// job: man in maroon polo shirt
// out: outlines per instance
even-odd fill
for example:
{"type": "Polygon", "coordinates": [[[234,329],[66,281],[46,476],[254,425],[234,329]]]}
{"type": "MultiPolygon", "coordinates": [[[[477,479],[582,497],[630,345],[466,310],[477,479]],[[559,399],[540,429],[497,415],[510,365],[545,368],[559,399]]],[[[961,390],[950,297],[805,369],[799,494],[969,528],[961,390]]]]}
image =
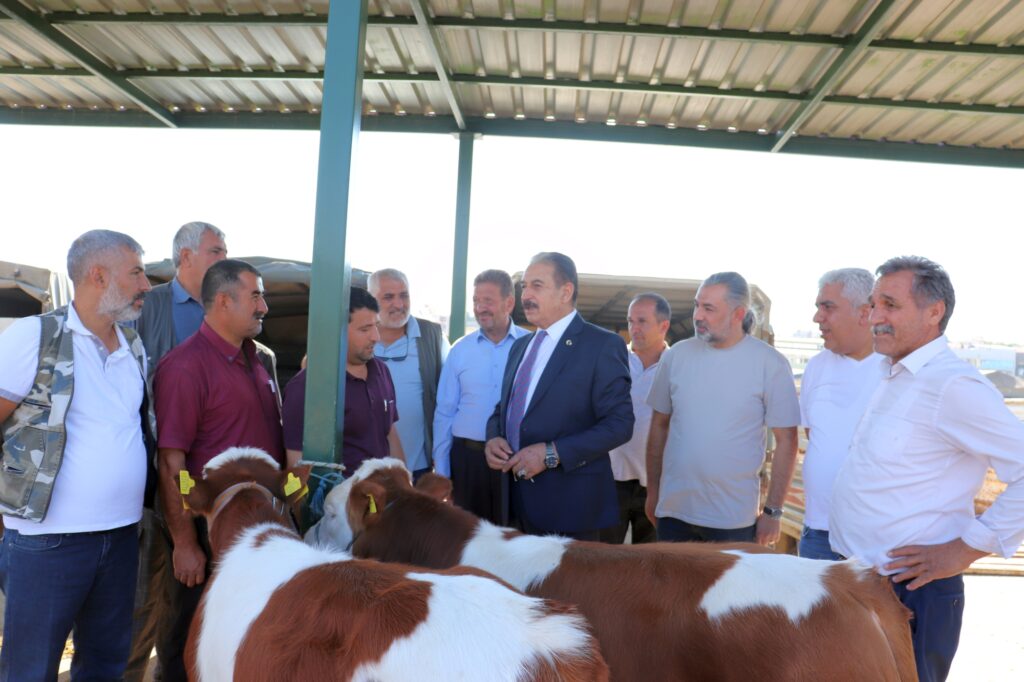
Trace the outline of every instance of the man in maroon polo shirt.
{"type": "MultiPolygon", "coordinates": [[[[365,459],[390,456],[404,460],[404,454],[394,425],[398,420],[395,390],[390,373],[386,365],[374,356],[374,345],[380,339],[377,316],[379,308],[377,301],[367,290],[352,286],[349,311],[343,442],[343,463],[350,476],[365,459]]],[[[287,385],[283,409],[284,441],[289,461],[297,461],[301,456],[303,435],[306,370],[302,369],[287,385]]]]}
{"type": "Polygon", "coordinates": [[[262,329],[262,320],[268,311],[260,272],[244,261],[227,259],[211,265],[202,281],[204,320],[198,332],[165,355],[158,365],[154,379],[159,455],[160,494],[165,521],[173,544],[173,575],[165,580],[168,602],[166,632],[173,633],[163,644],[170,650],[160,652],[164,681],[185,680],[183,653],[191,619],[200,598],[208,567],[209,551],[205,522],[182,509],[178,473],[185,468],[195,477],[201,476],[204,464],[228,448],[244,446],[261,448],[283,464],[285,460],[281,422],[274,381],[257,357],[254,339],[262,329]]]}

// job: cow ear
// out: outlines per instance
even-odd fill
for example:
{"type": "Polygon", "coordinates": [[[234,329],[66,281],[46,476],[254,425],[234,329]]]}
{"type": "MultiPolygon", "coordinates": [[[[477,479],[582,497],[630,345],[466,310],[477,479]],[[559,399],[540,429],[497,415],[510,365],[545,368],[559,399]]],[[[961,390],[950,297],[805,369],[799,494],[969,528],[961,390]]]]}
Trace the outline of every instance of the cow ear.
{"type": "Polygon", "coordinates": [[[195,515],[201,515],[207,513],[211,510],[213,499],[208,482],[204,479],[194,479],[187,470],[180,470],[178,476],[179,490],[183,507],[187,511],[195,515]]]}
{"type": "Polygon", "coordinates": [[[350,493],[350,509],[354,516],[363,527],[369,527],[378,522],[387,502],[387,490],[381,485],[372,481],[364,480],[354,485],[350,493]]]}
{"type": "Polygon", "coordinates": [[[451,495],[453,487],[450,479],[432,472],[428,472],[421,476],[415,485],[416,489],[433,497],[442,502],[451,503],[451,495]]]}
{"type": "Polygon", "coordinates": [[[309,463],[288,468],[281,472],[278,477],[278,485],[277,492],[290,504],[294,506],[306,497],[309,492],[308,483],[312,467],[309,463]]]}

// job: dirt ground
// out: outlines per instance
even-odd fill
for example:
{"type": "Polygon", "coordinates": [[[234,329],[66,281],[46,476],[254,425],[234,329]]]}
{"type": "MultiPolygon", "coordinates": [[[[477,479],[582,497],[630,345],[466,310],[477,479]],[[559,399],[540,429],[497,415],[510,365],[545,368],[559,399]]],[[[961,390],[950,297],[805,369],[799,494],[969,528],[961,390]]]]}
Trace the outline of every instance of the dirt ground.
{"type": "MultiPolygon", "coordinates": [[[[959,650],[951,671],[949,682],[1001,682],[1024,679],[1024,578],[1004,576],[967,576],[964,622],[959,650]]],[[[62,661],[60,682],[69,681],[70,657],[62,661]]],[[[0,609],[0,626],[2,626],[2,609],[0,609]]],[[[4,600],[0,594],[0,607],[4,600]]]]}

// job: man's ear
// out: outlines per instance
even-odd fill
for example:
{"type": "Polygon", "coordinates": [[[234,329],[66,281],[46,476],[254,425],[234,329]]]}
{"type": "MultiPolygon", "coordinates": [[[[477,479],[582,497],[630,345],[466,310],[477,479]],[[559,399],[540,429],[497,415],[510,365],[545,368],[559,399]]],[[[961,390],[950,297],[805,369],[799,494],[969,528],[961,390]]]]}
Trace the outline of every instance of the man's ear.
{"type": "Polygon", "coordinates": [[[416,489],[431,496],[442,502],[451,503],[451,495],[453,487],[451,480],[447,478],[432,472],[428,472],[421,476],[415,485],[416,489]]]}
{"type": "Polygon", "coordinates": [[[365,480],[354,485],[350,491],[349,504],[349,517],[353,524],[353,530],[370,527],[379,521],[381,514],[387,503],[387,492],[385,488],[376,482],[365,480]]]}
{"type": "Polygon", "coordinates": [[[211,511],[214,500],[209,483],[203,479],[193,479],[187,470],[182,469],[178,474],[179,490],[184,508],[195,515],[202,515],[211,511]]]}
{"type": "Polygon", "coordinates": [[[280,472],[277,487],[274,492],[286,500],[289,504],[294,505],[301,501],[309,493],[308,482],[312,467],[309,463],[288,468],[280,472]]]}
{"type": "Polygon", "coordinates": [[[870,326],[870,322],[869,318],[871,310],[871,307],[869,303],[865,303],[858,307],[858,323],[862,326],[870,326]]]}

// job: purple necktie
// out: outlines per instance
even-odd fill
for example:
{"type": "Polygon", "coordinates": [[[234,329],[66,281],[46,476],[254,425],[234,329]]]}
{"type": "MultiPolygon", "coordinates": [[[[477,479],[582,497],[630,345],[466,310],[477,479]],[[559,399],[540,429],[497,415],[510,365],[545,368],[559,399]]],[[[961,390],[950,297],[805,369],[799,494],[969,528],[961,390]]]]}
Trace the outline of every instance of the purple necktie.
{"type": "Polygon", "coordinates": [[[506,425],[506,437],[514,453],[520,450],[520,428],[525,413],[527,397],[531,380],[532,372],[538,351],[547,335],[546,330],[539,330],[525,359],[521,365],[515,378],[507,410],[506,425]]]}

